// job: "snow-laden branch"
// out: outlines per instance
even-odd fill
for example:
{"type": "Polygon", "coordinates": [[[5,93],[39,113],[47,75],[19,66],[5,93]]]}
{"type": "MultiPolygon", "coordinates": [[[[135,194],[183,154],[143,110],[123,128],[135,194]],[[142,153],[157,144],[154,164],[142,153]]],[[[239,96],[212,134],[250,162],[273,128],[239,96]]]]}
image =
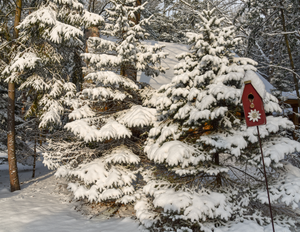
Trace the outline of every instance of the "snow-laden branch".
{"type": "Polygon", "coordinates": [[[300,81],[300,75],[298,74],[293,70],[292,69],[277,65],[273,65],[262,62],[261,63],[269,66],[270,67],[278,68],[286,70],[296,75],[296,76],[300,81]]]}
{"type": "Polygon", "coordinates": [[[296,31],[287,32],[281,31],[283,32],[273,33],[262,33],[265,35],[270,36],[285,35],[294,34],[298,34],[299,35],[300,34],[299,31],[294,30],[296,31]]]}

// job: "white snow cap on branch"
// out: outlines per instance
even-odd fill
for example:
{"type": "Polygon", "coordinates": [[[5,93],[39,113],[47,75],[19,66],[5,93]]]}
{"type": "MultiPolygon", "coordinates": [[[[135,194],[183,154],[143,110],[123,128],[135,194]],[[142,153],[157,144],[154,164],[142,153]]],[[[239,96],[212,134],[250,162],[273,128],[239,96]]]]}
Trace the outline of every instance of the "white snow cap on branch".
{"type": "Polygon", "coordinates": [[[67,41],[73,39],[74,37],[83,36],[83,32],[81,30],[69,25],[57,21],[55,25],[49,32],[50,41],[54,42],[55,43],[62,43],[62,41],[67,40],[67,41]]]}
{"type": "Polygon", "coordinates": [[[156,143],[150,146],[145,149],[147,153],[149,159],[152,160],[157,163],[162,163],[166,162],[168,165],[172,166],[181,165],[183,169],[185,167],[186,167],[191,163],[195,165],[201,160],[205,161],[205,157],[198,152],[193,146],[189,145],[177,140],[173,141],[165,142],[161,147],[156,143]]]}
{"type": "Polygon", "coordinates": [[[15,57],[11,64],[6,67],[2,73],[3,74],[9,74],[13,72],[22,72],[26,69],[33,69],[36,65],[39,60],[40,60],[35,53],[31,52],[26,52],[22,54],[20,53],[15,57]]]}
{"type": "Polygon", "coordinates": [[[199,221],[205,221],[209,218],[215,218],[219,217],[225,220],[228,220],[233,212],[232,206],[227,200],[225,195],[220,193],[208,191],[204,189],[198,192],[189,192],[180,190],[175,192],[175,189],[171,188],[163,190],[156,187],[158,183],[154,182],[151,182],[144,187],[144,192],[147,194],[153,195],[155,199],[154,199],[153,203],[155,207],[162,207],[164,210],[164,212],[170,212],[179,213],[182,211],[184,212],[182,216],[178,216],[185,220],[191,220],[192,222],[199,221]]]}
{"type": "Polygon", "coordinates": [[[123,85],[123,86],[135,89],[138,89],[138,87],[133,81],[128,78],[121,76],[111,71],[98,71],[100,72],[92,73],[89,74],[84,78],[88,80],[92,80],[97,83],[101,83],[105,85],[123,85]]]}
{"type": "Polygon", "coordinates": [[[95,127],[96,126],[91,126],[84,120],[78,120],[65,124],[65,128],[71,131],[87,142],[96,141],[102,141],[112,139],[119,139],[129,137],[132,135],[131,131],[127,129],[127,128],[116,121],[112,119],[111,119],[107,121],[107,122],[100,130],[95,127]]]}
{"type": "Polygon", "coordinates": [[[83,118],[91,117],[95,116],[95,114],[88,105],[84,105],[83,107],[75,109],[69,114],[69,119],[73,119],[75,120],[83,118]]]}
{"type": "Polygon", "coordinates": [[[135,106],[134,106],[130,109],[123,115],[118,118],[117,121],[121,122],[120,123],[125,125],[129,127],[140,127],[149,126],[153,125],[156,120],[155,113],[156,115],[156,110],[154,109],[148,108],[137,105],[135,106]]]}
{"type": "Polygon", "coordinates": [[[90,11],[84,10],[84,13],[82,17],[82,24],[86,27],[96,26],[100,25],[104,23],[104,21],[103,17],[97,14],[89,12],[90,11]]]}
{"type": "Polygon", "coordinates": [[[121,163],[127,164],[131,163],[132,164],[137,164],[140,162],[140,158],[131,151],[131,150],[124,146],[120,146],[113,149],[113,150],[110,155],[105,156],[105,162],[110,163],[118,163],[123,164],[121,163]]]}
{"type": "Polygon", "coordinates": [[[41,23],[45,26],[52,26],[56,24],[56,17],[57,13],[49,6],[45,7],[43,7],[40,9],[31,13],[24,19],[22,21],[17,27],[17,29],[22,30],[20,29],[25,29],[28,25],[32,25],[37,23],[41,23]]]}
{"type": "Polygon", "coordinates": [[[99,202],[107,200],[117,199],[118,202],[125,204],[129,202],[135,201],[135,197],[131,194],[135,191],[131,183],[137,178],[131,171],[127,170],[120,165],[109,168],[109,167],[103,158],[99,158],[85,164],[82,164],[74,170],[67,169],[65,166],[60,167],[55,174],[57,177],[74,176],[78,177],[84,184],[77,182],[73,183],[69,183],[68,188],[73,192],[76,199],[87,198],[91,202],[99,202]]]}

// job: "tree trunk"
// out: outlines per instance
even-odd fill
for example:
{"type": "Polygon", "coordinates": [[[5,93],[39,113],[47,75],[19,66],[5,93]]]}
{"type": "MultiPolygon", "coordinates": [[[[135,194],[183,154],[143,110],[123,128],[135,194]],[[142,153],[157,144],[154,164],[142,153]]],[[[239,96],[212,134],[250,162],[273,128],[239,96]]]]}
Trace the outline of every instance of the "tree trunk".
{"type": "Polygon", "coordinates": [[[289,44],[288,35],[286,34],[287,30],[286,29],[285,18],[283,9],[283,4],[281,0],[280,4],[282,7],[280,10],[281,14],[281,18],[283,30],[285,32],[284,35],[285,42],[287,49],[287,50],[289,57],[291,68],[293,72],[293,79],[298,102],[298,107],[300,107],[300,98],[299,89],[298,80],[295,73],[295,68],[293,59],[290,46],[289,44]]]}
{"type": "Polygon", "coordinates": [[[21,113],[21,117],[24,119],[26,111],[26,96],[25,91],[22,91],[22,106],[21,113]]]}
{"type": "Polygon", "coordinates": [[[36,130],[36,134],[37,134],[34,139],[34,153],[33,160],[34,158],[33,163],[33,167],[32,178],[36,177],[35,176],[36,164],[36,154],[37,140],[36,136],[39,136],[38,130],[36,130]]]}
{"type": "Polygon", "coordinates": [[[88,53],[88,50],[87,41],[89,37],[100,37],[100,32],[98,28],[99,27],[93,26],[92,27],[86,28],[84,33],[85,45],[85,52],[88,53]]]}
{"type": "MultiPolygon", "coordinates": [[[[222,179],[220,174],[219,172],[216,176],[216,182],[218,187],[222,186],[222,179]]],[[[216,154],[215,152],[214,157],[215,164],[219,166],[220,164],[219,154],[217,152],[216,154]]]]}
{"type": "MultiPolygon", "coordinates": [[[[140,12],[137,12],[136,15],[135,24],[138,24],[140,22],[140,18],[141,18],[140,12]]],[[[139,6],[141,6],[141,0],[136,0],[136,4],[137,8],[139,6]]]]}
{"type": "Polygon", "coordinates": [[[121,66],[120,75],[126,77],[127,77],[132,80],[135,81],[137,81],[137,71],[135,67],[136,66],[130,65],[123,65],[121,66]]]}
{"type": "MultiPolygon", "coordinates": [[[[20,187],[18,173],[16,156],[15,149],[15,84],[9,81],[8,86],[8,113],[7,111],[8,119],[8,132],[7,137],[8,157],[9,171],[11,192],[14,192],[16,190],[20,190],[20,187]]],[[[22,0],[16,0],[16,8],[14,24],[13,38],[15,41],[18,37],[18,31],[16,27],[19,25],[21,18],[22,0]]]]}

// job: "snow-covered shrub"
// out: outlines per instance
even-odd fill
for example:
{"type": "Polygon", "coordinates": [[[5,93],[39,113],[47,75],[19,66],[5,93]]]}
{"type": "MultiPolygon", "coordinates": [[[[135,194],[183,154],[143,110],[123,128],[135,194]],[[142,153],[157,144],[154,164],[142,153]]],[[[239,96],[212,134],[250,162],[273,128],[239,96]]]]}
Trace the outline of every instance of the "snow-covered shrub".
{"type": "MultiPolygon", "coordinates": [[[[155,231],[182,231],[183,226],[193,231],[234,231],[229,229],[244,222],[252,225],[250,232],[268,225],[270,221],[267,205],[267,196],[263,174],[261,158],[256,127],[246,128],[240,99],[245,79],[254,82],[264,99],[264,107],[268,114],[281,110],[275,97],[266,92],[263,84],[255,73],[256,62],[250,59],[238,57],[234,54],[235,47],[239,44],[239,39],[234,38],[234,27],[226,26],[223,18],[214,17],[214,9],[198,13],[201,22],[198,26],[198,33],[188,33],[191,51],[177,56],[181,61],[175,68],[175,76],[170,84],[161,87],[160,92],[164,93],[156,102],[156,108],[159,115],[160,124],[151,129],[145,150],[149,159],[156,164],[155,168],[142,173],[147,184],[143,188],[143,195],[137,203],[135,207],[138,219],[146,226],[155,231]]],[[[260,127],[260,132],[269,181],[273,209],[277,226],[284,226],[288,232],[288,226],[293,224],[292,217],[296,215],[290,211],[290,207],[296,207],[299,202],[299,169],[283,162],[286,155],[300,150],[300,143],[281,136],[280,131],[292,129],[294,124],[285,118],[268,115],[267,124],[260,127]]]]}

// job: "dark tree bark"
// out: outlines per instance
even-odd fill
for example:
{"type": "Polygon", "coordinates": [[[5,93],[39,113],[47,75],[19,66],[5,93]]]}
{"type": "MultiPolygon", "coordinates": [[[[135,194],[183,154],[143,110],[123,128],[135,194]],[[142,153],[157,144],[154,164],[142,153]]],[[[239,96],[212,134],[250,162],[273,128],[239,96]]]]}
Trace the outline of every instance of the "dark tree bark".
{"type": "MultiPolygon", "coordinates": [[[[20,189],[19,179],[18,174],[17,163],[15,149],[15,84],[9,81],[8,86],[8,113],[7,111],[8,119],[8,132],[7,136],[8,158],[9,170],[10,182],[10,186],[11,192],[13,192],[20,189]]],[[[18,31],[16,27],[19,25],[21,18],[22,0],[16,0],[16,10],[15,14],[14,27],[13,38],[15,41],[18,37],[18,31]]]]}
{"type": "Polygon", "coordinates": [[[36,136],[37,136],[38,136],[38,132],[37,135],[35,136],[34,143],[34,151],[33,160],[34,158],[33,163],[33,167],[32,178],[36,177],[35,176],[36,164],[36,159],[37,153],[36,152],[37,144],[37,140],[36,136]]]}
{"type": "Polygon", "coordinates": [[[299,89],[298,80],[295,73],[295,68],[292,54],[291,49],[289,43],[286,26],[284,13],[283,8],[284,7],[282,2],[281,0],[280,5],[283,7],[280,9],[281,15],[281,19],[284,35],[285,43],[287,50],[291,67],[291,68],[293,72],[293,77],[295,88],[296,93],[298,100],[298,107],[300,107],[300,96],[299,89]]]}
{"type": "Polygon", "coordinates": [[[287,32],[285,18],[283,8],[284,7],[282,2],[281,0],[280,5],[283,7],[280,9],[282,26],[283,27],[285,43],[287,50],[292,71],[293,71],[293,79],[296,93],[297,97],[298,106],[295,112],[296,123],[295,125],[297,130],[298,128],[298,117],[299,119],[297,112],[298,114],[298,109],[300,106],[300,95],[299,91],[298,78],[296,77],[295,70],[294,62],[290,45],[289,44],[288,36],[286,32],[287,32]]]}

